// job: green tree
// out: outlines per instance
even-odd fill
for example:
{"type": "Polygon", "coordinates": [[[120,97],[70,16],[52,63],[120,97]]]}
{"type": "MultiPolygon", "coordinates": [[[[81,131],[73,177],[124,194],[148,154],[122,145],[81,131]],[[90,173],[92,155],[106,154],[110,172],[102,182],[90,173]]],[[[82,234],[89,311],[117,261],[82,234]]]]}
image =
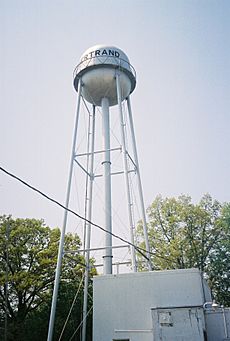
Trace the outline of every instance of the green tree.
{"type": "MultiPolygon", "coordinates": [[[[229,204],[220,204],[217,200],[213,200],[209,193],[203,196],[198,204],[194,204],[189,196],[183,195],[177,198],[163,198],[158,195],[147,211],[149,219],[148,234],[149,232],[150,247],[152,254],[152,262],[155,269],[175,269],[196,267],[203,271],[207,277],[213,293],[220,303],[230,304],[229,293],[229,271],[227,274],[227,269],[229,269],[229,259],[230,247],[229,243],[230,231],[230,208],[229,204]],[[228,291],[228,300],[223,298],[228,291]]],[[[144,248],[142,230],[139,226],[137,233],[137,243],[144,248]]]]}
{"type": "MultiPolygon", "coordinates": [[[[28,219],[13,219],[10,217],[2,216],[0,219],[0,319],[1,327],[4,328],[4,320],[7,315],[8,329],[8,340],[32,340],[45,338],[47,331],[52,291],[57,258],[58,246],[60,235],[60,229],[50,229],[42,220],[28,219]],[[45,335],[41,337],[41,329],[35,329],[39,327],[39,322],[45,335]]],[[[57,316],[55,330],[57,335],[60,331],[63,325],[67,308],[71,306],[70,300],[73,299],[81,278],[84,272],[84,260],[79,254],[75,253],[68,257],[63,257],[62,275],[57,308],[57,316]]],[[[79,236],[68,233],[65,238],[65,250],[78,250],[81,244],[79,236]]],[[[77,307],[79,320],[81,313],[81,307],[77,307]]],[[[82,289],[80,295],[82,297],[82,289]]]]}
{"type": "MultiPolygon", "coordinates": [[[[57,304],[56,314],[53,340],[58,340],[62,334],[61,340],[80,340],[82,316],[83,296],[83,284],[79,276],[75,281],[61,281],[60,286],[57,304]],[[64,325],[75,297],[81,284],[80,291],[79,292],[67,324],[63,330],[64,325]]],[[[46,340],[49,320],[50,308],[50,300],[43,303],[40,307],[29,314],[25,322],[25,341],[35,341],[46,340]]],[[[87,328],[87,341],[92,341],[92,309],[88,317],[87,328]]],[[[90,282],[89,291],[89,302],[88,309],[92,308],[92,285],[90,282]]]]}
{"type": "MultiPolygon", "coordinates": [[[[226,238],[216,245],[216,247],[210,255],[210,259],[207,267],[207,271],[209,276],[209,282],[212,289],[214,295],[217,301],[226,306],[230,306],[230,242],[229,233],[227,233],[226,238]]],[[[227,204],[223,207],[222,214],[221,224],[224,230],[228,230],[229,232],[230,226],[230,204],[227,204]]]]}

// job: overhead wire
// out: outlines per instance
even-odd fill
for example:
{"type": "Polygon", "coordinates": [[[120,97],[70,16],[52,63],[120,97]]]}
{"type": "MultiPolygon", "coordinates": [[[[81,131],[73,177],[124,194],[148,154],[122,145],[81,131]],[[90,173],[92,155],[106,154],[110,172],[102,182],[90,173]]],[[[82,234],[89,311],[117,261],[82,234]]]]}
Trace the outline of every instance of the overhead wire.
{"type": "Polygon", "coordinates": [[[28,183],[12,173],[8,171],[4,168],[0,166],[0,170],[6,174],[20,182],[25,185],[25,186],[38,193],[42,196],[46,198],[48,200],[54,203],[63,209],[71,213],[80,219],[83,220],[101,230],[104,232],[109,234],[115,238],[118,239],[127,244],[134,247],[146,260],[150,261],[150,259],[143,253],[148,251],[145,250],[145,249],[138,247],[129,241],[117,235],[110,231],[108,231],[103,227],[87,219],[71,209],[62,204],[56,200],[52,198],[40,190],[33,186],[28,183]]]}
{"type": "MultiPolygon", "coordinates": [[[[111,235],[115,238],[120,240],[126,244],[127,244],[134,247],[147,261],[151,261],[150,260],[147,255],[146,257],[147,250],[139,246],[137,246],[129,241],[117,235],[112,232],[108,231],[103,227],[85,218],[76,212],[62,204],[56,200],[52,198],[35,187],[31,185],[17,176],[12,173],[8,171],[4,168],[0,166],[0,170],[9,176],[20,182],[26,186],[27,187],[36,192],[48,200],[54,203],[58,206],[67,211],[71,213],[80,219],[85,221],[106,233],[107,233],[111,235]]],[[[154,256],[158,258],[161,258],[165,260],[170,260],[169,256],[165,257],[156,252],[148,251],[148,254],[154,256]]]]}
{"type": "MultiPolygon", "coordinates": [[[[74,211],[62,204],[58,201],[52,198],[35,187],[31,185],[17,176],[12,173],[8,171],[4,168],[0,166],[0,170],[4,173],[18,181],[35,192],[36,192],[48,200],[52,202],[63,209],[71,213],[80,219],[85,221],[99,229],[104,232],[109,234],[115,238],[118,239],[124,243],[134,247],[147,261],[151,261],[150,260],[147,255],[146,257],[147,250],[139,246],[137,246],[129,241],[123,238],[112,232],[108,231],[103,227],[85,218],[76,212],[74,211]]],[[[167,258],[163,256],[156,252],[148,251],[148,254],[156,257],[164,259],[168,261],[171,258],[167,257],[167,258]]]]}

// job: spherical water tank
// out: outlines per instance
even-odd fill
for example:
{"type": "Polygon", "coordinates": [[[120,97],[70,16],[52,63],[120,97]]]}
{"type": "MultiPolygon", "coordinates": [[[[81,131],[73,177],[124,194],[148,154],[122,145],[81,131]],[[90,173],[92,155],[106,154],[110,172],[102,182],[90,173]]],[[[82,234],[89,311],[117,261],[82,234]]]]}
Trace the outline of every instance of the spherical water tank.
{"type": "Polygon", "coordinates": [[[116,105],[118,101],[117,99],[116,80],[116,73],[119,72],[120,78],[121,94],[122,100],[128,97],[130,93],[134,90],[136,83],[135,69],[131,65],[127,56],[123,51],[113,46],[101,45],[97,45],[86,50],[81,59],[74,72],[74,86],[77,92],[78,88],[79,79],[82,79],[82,95],[87,101],[97,106],[101,106],[101,101],[104,97],[108,98],[110,106],[116,105]]]}

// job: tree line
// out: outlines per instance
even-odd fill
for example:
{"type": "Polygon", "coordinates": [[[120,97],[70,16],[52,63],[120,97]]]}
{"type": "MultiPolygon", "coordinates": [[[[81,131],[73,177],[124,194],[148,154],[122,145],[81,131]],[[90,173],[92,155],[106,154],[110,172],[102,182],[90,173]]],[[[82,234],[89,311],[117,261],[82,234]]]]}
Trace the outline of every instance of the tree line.
{"type": "MultiPolygon", "coordinates": [[[[0,340],[29,341],[35,341],[46,340],[47,335],[54,279],[60,235],[60,229],[47,227],[43,220],[29,219],[14,219],[9,216],[0,216],[0,340]]],[[[158,195],[147,211],[149,224],[148,231],[152,263],[155,270],[191,268],[195,267],[201,270],[208,282],[215,300],[221,305],[230,306],[230,203],[220,203],[207,194],[202,197],[199,203],[194,204],[189,196],[183,195],[177,198],[163,198],[158,195]]],[[[85,264],[84,257],[78,252],[64,254],[63,260],[54,331],[54,340],[80,340],[80,326],[82,318],[83,294],[83,278],[85,270],[85,264]],[[67,322],[67,317],[74,299],[75,303],[67,322]]],[[[76,251],[80,249],[81,243],[79,236],[68,232],[65,237],[65,250],[76,251]]],[[[144,241],[140,221],[136,234],[136,244],[144,249],[144,241]]],[[[92,340],[92,314],[90,313],[87,328],[87,341],[92,340]]],[[[145,262],[140,255],[138,262],[140,271],[146,270],[145,262]]],[[[92,306],[92,281],[89,283],[89,310],[92,306]]],[[[92,265],[90,276],[97,275],[92,265]]]]}
{"type": "MultiPolygon", "coordinates": [[[[149,223],[148,230],[149,239],[152,263],[155,270],[172,269],[197,268],[201,270],[207,280],[212,292],[214,298],[220,305],[230,306],[230,203],[222,203],[212,198],[209,194],[205,194],[197,204],[194,204],[190,196],[181,195],[177,198],[162,198],[162,196],[158,195],[147,211],[149,223]]],[[[137,244],[144,247],[142,230],[140,221],[137,231],[137,244]]],[[[139,266],[141,269],[145,268],[143,260],[139,257],[139,266]]]]}
{"type": "MultiPolygon", "coordinates": [[[[44,224],[44,220],[28,219],[13,219],[12,217],[2,216],[0,218],[0,340],[15,341],[35,341],[46,340],[47,336],[48,327],[53,287],[60,235],[60,231],[58,228],[52,229],[44,224]]],[[[76,252],[64,255],[63,259],[60,286],[57,304],[56,317],[54,331],[54,340],[58,340],[61,334],[63,335],[61,340],[80,340],[80,328],[76,331],[82,320],[83,282],[85,267],[83,256],[76,252]],[[62,333],[63,327],[77,291],[79,293],[65,329],[62,333]]],[[[80,249],[81,243],[80,239],[76,234],[68,233],[65,237],[64,249],[70,251],[76,251],[80,249]]],[[[90,282],[89,293],[89,307],[92,307],[92,285],[90,282]]],[[[90,315],[88,326],[88,340],[91,340],[91,317],[90,315]]],[[[96,271],[91,270],[91,278],[96,271]]]]}

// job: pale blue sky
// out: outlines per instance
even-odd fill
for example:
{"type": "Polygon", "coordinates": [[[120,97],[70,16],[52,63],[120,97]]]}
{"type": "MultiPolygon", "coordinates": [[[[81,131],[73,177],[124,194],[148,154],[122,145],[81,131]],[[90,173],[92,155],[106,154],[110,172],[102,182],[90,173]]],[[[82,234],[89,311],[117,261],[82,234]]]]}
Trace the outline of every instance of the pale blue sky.
{"type": "MultiPolygon", "coordinates": [[[[230,201],[230,183],[229,179],[230,163],[230,117],[229,113],[230,81],[230,1],[226,0],[157,0],[120,0],[114,1],[102,0],[66,1],[42,0],[0,0],[0,63],[1,69],[0,92],[1,131],[0,136],[0,147],[1,165],[58,200],[64,203],[69,165],[75,108],[76,94],[72,85],[72,72],[83,52],[92,45],[104,43],[117,46],[126,52],[137,73],[137,86],[132,96],[132,104],[146,206],[150,204],[158,193],[164,196],[176,196],[189,193],[196,202],[206,191],[220,201],[230,201]]],[[[12,214],[16,217],[28,217],[43,218],[51,226],[62,225],[63,211],[0,172],[0,214],[12,214]]]]}

